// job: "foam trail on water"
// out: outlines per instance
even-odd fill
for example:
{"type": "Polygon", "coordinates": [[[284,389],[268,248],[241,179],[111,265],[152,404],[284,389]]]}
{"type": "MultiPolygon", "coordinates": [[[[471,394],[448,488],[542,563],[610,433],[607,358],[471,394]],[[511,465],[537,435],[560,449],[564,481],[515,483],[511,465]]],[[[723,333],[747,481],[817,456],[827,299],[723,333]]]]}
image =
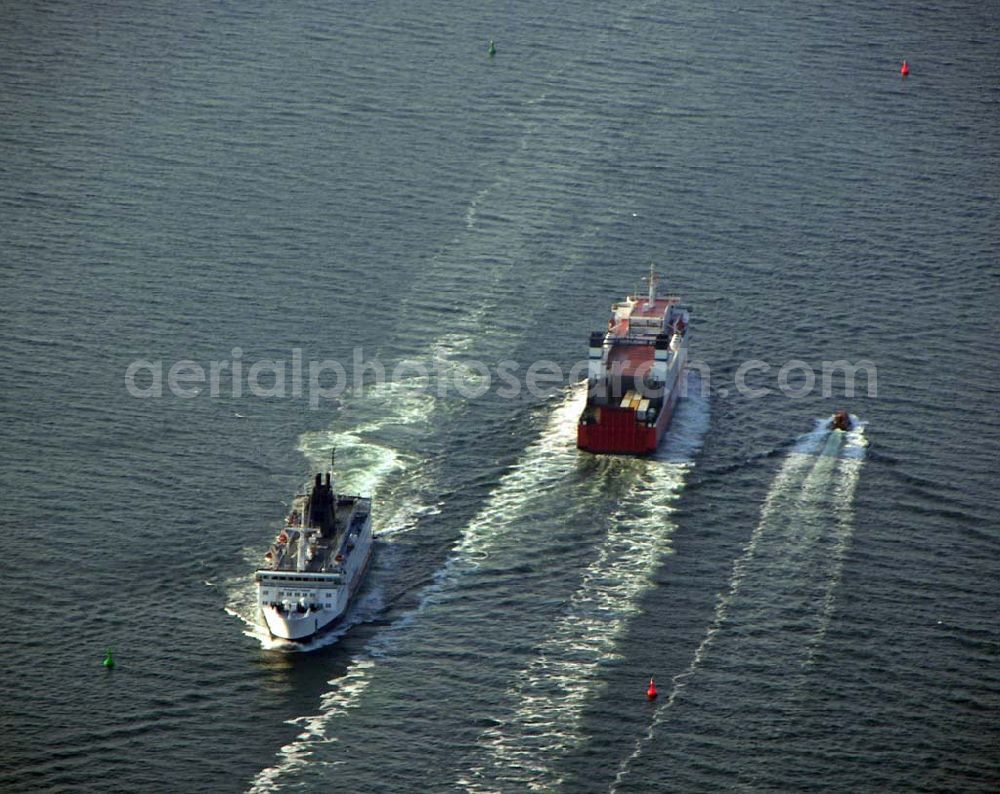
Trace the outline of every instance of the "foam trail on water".
{"type": "Polygon", "coordinates": [[[814,663],[816,655],[821,647],[832,619],[843,568],[844,557],[850,545],[854,530],[853,501],[868,443],[864,433],[865,426],[857,417],[852,416],[853,429],[847,433],[838,464],[838,475],[835,489],[832,494],[833,512],[835,518],[834,539],[829,579],[823,595],[819,624],[815,633],[809,642],[808,654],[804,666],[809,667],[814,663]]]}
{"type": "Polygon", "coordinates": [[[322,698],[321,706],[322,712],[318,715],[290,720],[289,723],[297,725],[303,729],[296,739],[281,748],[278,753],[280,762],[259,772],[248,788],[249,794],[262,794],[276,790],[280,784],[280,778],[292,769],[310,764],[313,760],[313,752],[316,745],[333,743],[337,739],[326,737],[324,729],[327,721],[337,715],[342,714],[355,707],[361,696],[371,683],[370,672],[375,663],[373,659],[360,659],[353,662],[345,674],[331,683],[333,689],[322,698]]]}
{"type": "Polygon", "coordinates": [[[560,486],[567,473],[575,467],[579,455],[575,445],[577,421],[586,401],[586,383],[579,383],[567,389],[561,402],[552,413],[541,436],[527,448],[516,466],[502,477],[487,499],[485,504],[466,528],[453,547],[452,555],[438,573],[435,582],[426,592],[425,603],[431,603],[457,575],[479,566],[480,561],[509,546],[509,534],[520,526],[518,519],[533,500],[560,486]]]}
{"type": "Polygon", "coordinates": [[[511,715],[498,726],[483,733],[477,743],[487,758],[456,782],[468,792],[493,792],[497,780],[529,790],[549,790],[563,782],[553,768],[559,757],[584,739],[579,725],[584,708],[600,689],[600,665],[615,656],[615,647],[669,547],[674,526],[669,519],[708,424],[708,401],[700,396],[682,402],[664,449],[658,459],[631,461],[642,468],[615,514],[611,517],[609,529],[570,600],[568,612],[558,620],[532,660],[506,695],[515,704],[511,715]]]}
{"type": "Polygon", "coordinates": [[[338,488],[366,494],[375,493],[391,474],[407,467],[411,461],[397,450],[374,439],[379,438],[387,428],[403,426],[422,426],[428,424],[436,407],[433,395],[428,388],[426,378],[420,377],[393,383],[378,384],[367,391],[358,406],[350,405],[347,419],[353,413],[359,414],[356,424],[348,430],[331,428],[302,434],[298,442],[298,450],[309,460],[312,467],[326,467],[329,463],[331,449],[338,449],[337,474],[338,488]]]}
{"type": "MultiPolygon", "coordinates": [[[[817,530],[830,495],[845,505],[853,498],[853,487],[845,477],[851,470],[844,465],[859,459],[856,452],[864,429],[855,419],[856,429],[847,434],[829,429],[828,419],[820,419],[811,432],[799,438],[777,472],[762,507],[760,519],[742,553],[734,562],[727,589],[719,595],[713,617],[688,666],[673,678],[668,696],[657,706],[647,730],[637,740],[631,753],[622,760],[609,790],[615,793],[628,776],[632,766],[653,739],[657,730],[668,718],[680,694],[697,673],[726,624],[765,541],[773,547],[761,565],[765,585],[773,585],[775,580],[789,581],[804,575],[803,554],[817,547],[817,530]]],[[[819,632],[825,633],[824,616],[821,610],[819,632]]],[[[840,574],[835,564],[831,581],[840,574]]]]}
{"type": "MultiPolygon", "coordinates": [[[[467,299],[471,285],[475,285],[480,304],[449,315],[448,331],[431,344],[420,366],[469,381],[469,370],[451,360],[490,340],[483,331],[489,311],[506,313],[506,302],[496,303],[495,293],[508,273],[505,267],[483,265],[483,260],[493,262],[500,252],[516,252],[524,234],[518,223],[493,223],[489,218],[523,210],[524,184],[515,176],[534,162],[528,147],[532,138],[554,118],[540,103],[550,90],[551,80],[543,81],[546,93],[524,103],[525,112],[510,117],[524,128],[514,151],[496,168],[465,208],[463,228],[433,256],[429,271],[451,274],[453,293],[467,299]]],[[[477,566],[477,556],[495,553],[503,544],[491,542],[494,519],[503,515],[505,497],[514,503],[520,498],[519,488],[556,487],[559,475],[575,460],[574,436],[577,416],[582,407],[582,392],[572,391],[568,399],[578,401],[556,413],[539,442],[528,449],[517,467],[504,479],[502,497],[495,496],[454,547],[454,553],[427,592],[426,599],[432,599],[466,566],[477,566]]],[[[348,473],[340,478],[343,486],[366,494],[422,468],[419,454],[404,455],[382,438],[382,430],[391,430],[395,419],[364,421],[367,414],[358,400],[345,406],[346,421],[352,413],[362,413],[361,424],[348,433],[329,431],[304,436],[299,445],[312,461],[326,463],[331,446],[345,447],[343,455],[338,455],[338,470],[354,451],[371,455],[383,472],[376,483],[348,473]],[[368,446],[381,446],[384,452],[368,446]],[[345,448],[354,445],[350,454],[345,448]]],[[[380,507],[372,514],[380,537],[388,539],[395,533],[409,531],[424,511],[435,511],[441,506],[424,504],[418,502],[396,509],[387,518],[380,507]]],[[[425,385],[409,419],[410,426],[431,432],[432,414],[445,403],[442,396],[435,396],[430,380],[419,376],[406,382],[425,385]]],[[[403,296],[403,317],[412,301],[441,301],[441,288],[450,286],[435,281],[434,291],[412,290],[403,296]]],[[[388,644],[401,633],[417,615],[414,611],[380,634],[388,644]]],[[[410,490],[390,489],[392,504],[398,503],[410,490]]],[[[365,651],[374,657],[383,652],[381,641],[365,651]]],[[[262,777],[275,782],[281,775],[273,770],[262,777]]],[[[500,533],[513,530],[511,525],[501,523],[500,533]]],[[[570,257],[563,259],[562,270],[569,268],[570,257]]],[[[396,415],[396,407],[387,403],[391,417],[396,415]]],[[[558,72],[572,68],[564,62],[558,72]]],[[[550,274],[558,282],[558,272],[550,274]]]]}
{"type": "MultiPolygon", "coordinates": [[[[327,464],[331,448],[338,449],[338,489],[377,497],[382,489],[391,490],[391,505],[373,512],[374,528],[379,538],[391,542],[392,536],[413,530],[420,518],[440,512],[441,503],[425,504],[418,494],[426,489],[420,471],[426,461],[411,453],[404,453],[384,442],[383,437],[401,425],[410,430],[429,432],[441,399],[435,394],[435,377],[453,383],[471,380],[475,374],[452,358],[466,353],[481,332],[479,327],[485,304],[467,311],[459,325],[430,344],[427,360],[407,362],[411,377],[370,387],[359,400],[347,403],[341,423],[357,414],[357,423],[349,430],[329,429],[302,434],[298,447],[314,467],[327,464]],[[400,489],[397,481],[415,471],[414,482],[400,489]]],[[[454,554],[436,576],[419,606],[371,641],[360,656],[350,661],[345,675],[330,682],[332,691],[322,698],[320,713],[295,720],[306,728],[294,741],[279,749],[277,762],[259,772],[251,786],[252,792],[271,791],[278,787],[283,776],[306,764],[319,764],[311,748],[336,740],[328,736],[329,723],[352,708],[366,691],[379,658],[387,655],[430,598],[445,586],[446,577],[464,562],[474,566],[475,547],[489,532],[490,520],[503,511],[504,500],[515,501],[518,493],[546,487],[546,483],[556,483],[575,457],[575,423],[586,396],[583,385],[568,390],[539,440],[530,446],[515,469],[505,476],[483,511],[454,547],[454,554]]],[[[249,577],[243,576],[229,582],[227,611],[247,624],[247,634],[259,640],[264,649],[288,648],[287,644],[273,641],[257,615],[255,588],[249,577]]],[[[336,641],[352,626],[375,617],[381,609],[382,599],[362,596],[349,612],[344,628],[328,634],[311,644],[293,649],[311,650],[336,641]]],[[[367,589],[379,592],[381,545],[377,549],[367,589]]],[[[499,280],[499,272],[492,273],[491,281],[499,280]]]]}

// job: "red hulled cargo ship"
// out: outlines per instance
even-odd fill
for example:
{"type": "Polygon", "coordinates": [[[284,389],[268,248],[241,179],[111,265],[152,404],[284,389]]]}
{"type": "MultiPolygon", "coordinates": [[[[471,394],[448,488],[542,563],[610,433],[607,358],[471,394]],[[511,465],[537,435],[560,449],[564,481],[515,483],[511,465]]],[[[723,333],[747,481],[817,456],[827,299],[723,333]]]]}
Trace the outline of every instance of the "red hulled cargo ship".
{"type": "Polygon", "coordinates": [[[654,451],[667,428],[682,387],[687,355],[689,312],[675,296],[658,297],[656,279],[651,267],[648,296],[627,296],[623,302],[613,304],[607,332],[591,333],[588,358],[588,402],[579,419],[577,445],[580,449],[596,453],[645,454],[654,451]]]}

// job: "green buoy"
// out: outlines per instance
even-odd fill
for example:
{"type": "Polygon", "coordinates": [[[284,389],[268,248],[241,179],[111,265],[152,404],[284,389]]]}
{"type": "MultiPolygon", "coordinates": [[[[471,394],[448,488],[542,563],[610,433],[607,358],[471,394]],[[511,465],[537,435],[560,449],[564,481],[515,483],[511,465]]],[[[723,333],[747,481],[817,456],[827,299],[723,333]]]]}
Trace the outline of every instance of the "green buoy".
{"type": "Polygon", "coordinates": [[[112,652],[111,648],[107,648],[106,655],[102,663],[105,668],[110,670],[115,667],[115,663],[113,659],[112,652]]]}
{"type": "Polygon", "coordinates": [[[495,45],[494,40],[490,39],[489,43],[488,54],[492,58],[496,53],[496,49],[495,45]]]}

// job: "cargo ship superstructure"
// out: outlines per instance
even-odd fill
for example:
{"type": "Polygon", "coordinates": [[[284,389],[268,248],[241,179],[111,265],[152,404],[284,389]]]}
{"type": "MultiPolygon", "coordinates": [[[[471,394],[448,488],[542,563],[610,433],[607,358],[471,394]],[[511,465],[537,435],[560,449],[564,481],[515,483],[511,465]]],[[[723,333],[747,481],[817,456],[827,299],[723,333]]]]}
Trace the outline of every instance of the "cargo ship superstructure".
{"type": "Polygon", "coordinates": [[[579,419],[577,445],[580,449],[595,453],[648,454],[655,450],[668,427],[683,384],[683,375],[686,367],[690,317],[689,310],[682,306],[677,296],[658,296],[657,280],[651,267],[648,295],[628,295],[624,301],[613,304],[607,331],[591,333],[588,357],[588,402],[579,419]]]}
{"type": "Polygon", "coordinates": [[[331,472],[316,475],[309,492],[295,495],[290,512],[265,557],[266,564],[256,571],[258,605],[271,637],[304,643],[340,622],[364,579],[372,553],[371,498],[335,493],[331,472]]]}

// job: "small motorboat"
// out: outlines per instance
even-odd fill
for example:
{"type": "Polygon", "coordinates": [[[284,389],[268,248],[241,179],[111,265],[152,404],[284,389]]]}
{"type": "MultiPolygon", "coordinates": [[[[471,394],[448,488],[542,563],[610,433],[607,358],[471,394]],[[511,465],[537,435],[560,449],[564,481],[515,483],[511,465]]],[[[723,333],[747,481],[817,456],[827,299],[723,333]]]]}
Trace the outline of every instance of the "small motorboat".
{"type": "Polygon", "coordinates": [[[830,421],[829,426],[831,430],[835,430],[848,431],[852,429],[852,424],[850,416],[847,411],[841,410],[835,412],[830,421]]]}

